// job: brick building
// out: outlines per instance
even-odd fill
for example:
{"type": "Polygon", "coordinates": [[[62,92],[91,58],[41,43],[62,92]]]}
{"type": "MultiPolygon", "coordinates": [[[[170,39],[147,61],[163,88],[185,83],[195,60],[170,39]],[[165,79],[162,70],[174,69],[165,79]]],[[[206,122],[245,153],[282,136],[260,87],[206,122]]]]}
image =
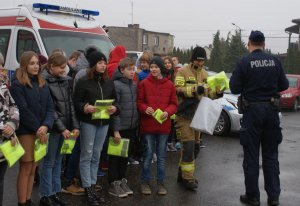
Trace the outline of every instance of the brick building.
{"type": "Polygon", "coordinates": [[[168,33],[157,32],[151,31],[146,30],[139,27],[139,24],[129,24],[128,27],[124,27],[108,26],[109,35],[111,39],[115,45],[124,45],[127,51],[143,51],[148,50],[154,53],[164,53],[166,54],[173,51],[174,43],[174,36],[168,33]]]}

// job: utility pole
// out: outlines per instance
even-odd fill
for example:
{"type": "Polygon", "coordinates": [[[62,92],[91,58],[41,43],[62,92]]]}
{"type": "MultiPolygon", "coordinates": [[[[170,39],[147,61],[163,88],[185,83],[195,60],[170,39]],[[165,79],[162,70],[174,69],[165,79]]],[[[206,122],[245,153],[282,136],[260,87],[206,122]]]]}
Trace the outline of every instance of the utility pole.
{"type": "Polygon", "coordinates": [[[291,37],[292,33],[290,32],[285,32],[288,33],[289,37],[288,41],[288,45],[287,58],[287,67],[285,72],[287,73],[289,71],[290,67],[290,57],[292,52],[291,51],[291,46],[290,48],[291,42],[291,37]]]}
{"type": "Polygon", "coordinates": [[[131,3],[131,8],[132,22],[132,26],[133,24],[133,19],[134,15],[133,10],[133,0],[131,3]]]}
{"type": "Polygon", "coordinates": [[[231,24],[236,27],[239,32],[239,37],[240,35],[239,42],[239,57],[241,56],[241,52],[242,42],[242,38],[241,40],[242,36],[241,34],[242,30],[239,26],[234,23],[231,24]]]}

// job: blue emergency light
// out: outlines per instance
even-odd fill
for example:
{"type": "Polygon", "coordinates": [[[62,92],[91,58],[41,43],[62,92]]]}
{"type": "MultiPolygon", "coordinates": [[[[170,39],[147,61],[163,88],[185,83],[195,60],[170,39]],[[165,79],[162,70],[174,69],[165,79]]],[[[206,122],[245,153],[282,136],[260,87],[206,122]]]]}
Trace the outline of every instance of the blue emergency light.
{"type": "Polygon", "coordinates": [[[34,3],[33,6],[33,8],[37,8],[41,10],[41,11],[46,10],[46,14],[48,14],[48,10],[59,11],[67,12],[69,13],[76,14],[80,14],[87,15],[89,19],[89,17],[90,15],[95,16],[99,16],[99,12],[98,11],[94,11],[90,10],[80,9],[68,7],[61,6],[55,5],[46,4],[38,3],[34,3]]]}

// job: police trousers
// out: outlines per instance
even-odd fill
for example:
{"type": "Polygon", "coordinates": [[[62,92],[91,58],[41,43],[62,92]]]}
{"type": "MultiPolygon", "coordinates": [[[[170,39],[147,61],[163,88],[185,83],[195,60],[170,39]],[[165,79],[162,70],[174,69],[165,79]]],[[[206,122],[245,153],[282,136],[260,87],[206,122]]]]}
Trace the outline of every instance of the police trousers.
{"type": "Polygon", "coordinates": [[[191,120],[189,120],[177,115],[175,119],[175,125],[177,138],[180,140],[181,146],[179,166],[179,170],[181,171],[182,178],[186,180],[194,180],[195,164],[195,154],[194,156],[195,144],[200,144],[200,132],[199,132],[195,130],[190,127],[191,120]]]}
{"type": "Polygon", "coordinates": [[[278,152],[278,146],[282,140],[282,136],[278,112],[278,108],[268,103],[258,103],[256,104],[251,104],[246,110],[243,115],[242,126],[240,132],[240,142],[243,147],[244,155],[243,166],[245,181],[246,195],[260,199],[259,185],[258,187],[259,171],[259,159],[260,147],[261,145],[262,159],[262,166],[264,177],[265,189],[269,198],[275,198],[280,196],[280,188],[278,152]]]}

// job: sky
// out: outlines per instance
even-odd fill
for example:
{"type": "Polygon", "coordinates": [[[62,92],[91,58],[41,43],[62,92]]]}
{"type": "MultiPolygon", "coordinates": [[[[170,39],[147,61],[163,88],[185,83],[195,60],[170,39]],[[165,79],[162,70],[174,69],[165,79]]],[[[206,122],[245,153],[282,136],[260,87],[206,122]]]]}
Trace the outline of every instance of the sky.
{"type": "MultiPolygon", "coordinates": [[[[207,46],[213,42],[213,35],[219,30],[222,37],[226,38],[230,31],[232,35],[237,30],[241,29],[242,39],[246,44],[251,30],[260,30],[266,35],[266,48],[270,49],[274,53],[282,53],[286,52],[288,45],[288,34],[283,30],[293,25],[292,20],[300,18],[300,0],[233,0],[210,0],[206,1],[200,0],[103,0],[12,0],[0,0],[1,7],[6,6],[13,6],[26,3],[40,3],[59,4],[59,5],[100,11],[100,16],[96,18],[100,25],[113,26],[121,26],[126,27],[130,23],[139,24],[141,28],[151,31],[170,33],[175,36],[174,42],[176,47],[185,48],[189,48],[196,45],[203,46],[207,46]]],[[[298,35],[292,34],[292,43],[299,40],[298,35]]]]}

